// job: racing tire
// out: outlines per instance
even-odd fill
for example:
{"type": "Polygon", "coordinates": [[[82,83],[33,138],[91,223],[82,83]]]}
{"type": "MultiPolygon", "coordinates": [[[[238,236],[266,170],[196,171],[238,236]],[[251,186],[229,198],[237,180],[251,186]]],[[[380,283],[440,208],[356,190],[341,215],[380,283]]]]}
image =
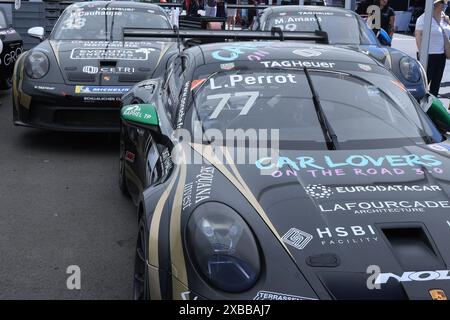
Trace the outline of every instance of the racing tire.
{"type": "Polygon", "coordinates": [[[133,291],[133,300],[150,300],[149,287],[149,279],[147,263],[148,242],[149,236],[146,230],[146,224],[144,218],[145,214],[144,213],[141,219],[140,218],[138,236],[136,245],[135,258],[134,274],[133,291]]]}
{"type": "Polygon", "coordinates": [[[0,79],[0,90],[7,90],[11,88],[13,84],[13,76],[11,75],[4,79],[0,79]]]}
{"type": "Polygon", "coordinates": [[[125,164],[123,143],[120,143],[120,150],[119,169],[119,187],[121,191],[125,196],[129,198],[131,197],[126,181],[125,164]]]}

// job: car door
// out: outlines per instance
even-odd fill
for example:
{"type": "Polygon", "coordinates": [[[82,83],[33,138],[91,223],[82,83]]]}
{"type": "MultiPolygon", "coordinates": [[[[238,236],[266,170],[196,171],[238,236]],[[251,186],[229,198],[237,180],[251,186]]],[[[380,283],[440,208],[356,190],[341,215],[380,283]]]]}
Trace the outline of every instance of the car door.
{"type": "MultiPolygon", "coordinates": [[[[181,90],[185,77],[185,65],[186,57],[178,55],[170,65],[166,74],[167,75],[163,84],[161,98],[161,103],[158,112],[159,117],[165,117],[167,121],[160,121],[162,126],[170,124],[170,129],[174,129],[176,113],[180,102],[181,90]]],[[[147,155],[146,168],[146,187],[160,183],[169,173],[173,165],[170,158],[172,147],[171,140],[152,131],[149,135],[146,148],[147,155]]]]}

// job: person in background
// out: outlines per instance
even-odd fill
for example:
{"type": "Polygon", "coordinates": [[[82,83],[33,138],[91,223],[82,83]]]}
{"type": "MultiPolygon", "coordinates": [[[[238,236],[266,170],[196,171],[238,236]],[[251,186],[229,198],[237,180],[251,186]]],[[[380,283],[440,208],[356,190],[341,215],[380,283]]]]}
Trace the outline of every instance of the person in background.
{"type": "Polygon", "coordinates": [[[375,4],[374,0],[364,0],[357,6],[356,13],[364,16],[368,14],[367,11],[368,7],[375,4]]]}
{"type": "Polygon", "coordinates": [[[395,12],[389,5],[389,1],[387,0],[380,0],[378,4],[381,10],[381,28],[382,28],[388,33],[391,38],[393,38],[394,33],[395,29],[395,12]]]}
{"type": "Polygon", "coordinates": [[[206,0],[205,5],[205,16],[212,17],[216,17],[217,11],[217,1],[215,0],[206,0]]]}
{"type": "MultiPolygon", "coordinates": [[[[444,36],[449,38],[450,32],[450,26],[446,20],[445,16],[443,13],[447,0],[433,0],[433,13],[428,54],[427,73],[428,83],[430,86],[430,93],[436,96],[438,96],[441,83],[445,67],[446,61],[444,42],[444,36]]],[[[424,24],[424,13],[416,21],[415,37],[417,46],[419,51],[421,46],[424,24]]]]}
{"type": "Polygon", "coordinates": [[[185,0],[183,3],[183,10],[185,10],[187,16],[199,16],[198,11],[199,10],[201,9],[199,0],[185,0]]]}
{"type": "MultiPolygon", "coordinates": [[[[227,18],[226,11],[226,4],[224,0],[217,0],[217,8],[216,17],[225,18],[227,18]]],[[[222,28],[224,31],[225,27],[225,24],[222,24],[222,28]]]]}
{"type": "MultiPolygon", "coordinates": [[[[228,30],[234,30],[235,26],[236,19],[237,9],[233,8],[228,8],[226,9],[227,15],[227,20],[228,30]]],[[[237,0],[225,0],[228,5],[233,4],[237,4],[237,0]]]]}
{"type": "MultiPolygon", "coordinates": [[[[251,26],[255,17],[257,14],[257,9],[255,8],[250,8],[248,11],[248,25],[251,26]]],[[[259,5],[259,0],[249,0],[249,5],[259,5]]]]}

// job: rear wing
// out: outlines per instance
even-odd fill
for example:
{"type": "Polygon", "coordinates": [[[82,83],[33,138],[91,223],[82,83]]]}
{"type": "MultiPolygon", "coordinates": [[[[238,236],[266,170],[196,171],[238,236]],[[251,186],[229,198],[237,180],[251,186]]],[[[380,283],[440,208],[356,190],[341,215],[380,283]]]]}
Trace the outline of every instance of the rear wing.
{"type": "Polygon", "coordinates": [[[160,29],[138,28],[123,28],[123,40],[130,40],[136,38],[162,38],[185,39],[200,39],[218,41],[232,40],[239,41],[264,40],[288,40],[309,41],[313,41],[317,43],[328,44],[328,35],[326,32],[317,30],[310,32],[284,32],[279,28],[273,28],[272,31],[245,31],[223,30],[205,30],[201,29],[197,30],[180,30],[176,28],[172,29],[160,29]]]}

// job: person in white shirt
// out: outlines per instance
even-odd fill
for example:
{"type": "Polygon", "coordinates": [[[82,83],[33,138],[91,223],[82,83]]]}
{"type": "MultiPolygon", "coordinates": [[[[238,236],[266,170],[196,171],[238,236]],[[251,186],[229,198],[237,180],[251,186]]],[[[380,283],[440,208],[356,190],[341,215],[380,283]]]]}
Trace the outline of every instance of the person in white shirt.
{"type": "MultiPolygon", "coordinates": [[[[445,67],[446,62],[446,58],[444,44],[444,36],[449,37],[450,35],[450,27],[448,17],[443,13],[447,5],[447,0],[433,0],[434,8],[433,6],[432,20],[428,58],[427,73],[428,83],[430,86],[430,93],[438,97],[439,90],[445,67]]],[[[416,25],[415,36],[418,49],[420,50],[422,39],[424,20],[424,13],[416,20],[416,25]]]]}

